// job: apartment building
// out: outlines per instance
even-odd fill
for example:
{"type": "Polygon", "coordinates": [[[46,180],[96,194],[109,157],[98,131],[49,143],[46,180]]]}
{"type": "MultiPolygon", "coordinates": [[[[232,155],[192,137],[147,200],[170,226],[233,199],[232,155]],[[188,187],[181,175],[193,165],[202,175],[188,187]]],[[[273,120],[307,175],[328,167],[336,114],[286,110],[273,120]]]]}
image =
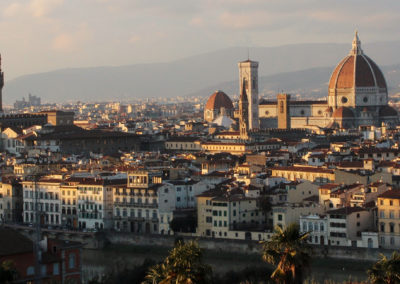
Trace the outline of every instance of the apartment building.
{"type": "Polygon", "coordinates": [[[78,218],[78,227],[82,229],[96,230],[109,229],[113,227],[113,187],[126,184],[126,179],[90,178],[80,178],[77,187],[78,218]]]}
{"type": "Polygon", "coordinates": [[[69,178],[65,180],[60,186],[61,202],[61,223],[63,227],[70,229],[78,229],[78,197],[77,190],[79,182],[78,180],[69,178]]]}
{"type": "Polygon", "coordinates": [[[310,182],[315,182],[326,183],[331,182],[335,180],[335,175],[334,171],[326,168],[309,166],[295,165],[294,166],[284,167],[276,167],[271,169],[271,176],[276,177],[282,177],[288,179],[286,180],[294,181],[298,179],[312,181],[310,182]]]}
{"type": "Polygon", "coordinates": [[[22,200],[23,202],[22,193],[22,187],[21,183],[17,180],[13,178],[11,179],[3,178],[0,184],[0,223],[16,223],[22,221],[22,200]]]}
{"type": "Polygon", "coordinates": [[[58,175],[56,176],[47,176],[40,178],[36,181],[32,180],[27,180],[22,182],[23,194],[23,219],[24,223],[34,223],[37,221],[42,225],[61,226],[61,201],[60,186],[62,182],[62,177],[58,175]]]}
{"type": "Polygon", "coordinates": [[[362,239],[362,232],[366,231],[370,231],[374,229],[373,214],[372,210],[368,210],[364,208],[358,207],[342,207],[344,208],[335,209],[327,211],[328,221],[328,245],[341,246],[357,246],[357,241],[362,239]]]}
{"type": "Polygon", "coordinates": [[[158,191],[162,184],[161,171],[144,171],[139,171],[129,172],[127,176],[127,186],[112,186],[114,210],[113,212],[114,222],[114,228],[118,231],[125,231],[139,233],[149,233],[154,234],[159,232],[158,203],[158,191]]]}
{"type": "MultiPolygon", "coordinates": [[[[220,238],[229,238],[236,239],[240,238],[239,234],[244,236],[247,239],[252,239],[252,231],[257,231],[262,227],[266,217],[258,206],[257,198],[246,197],[241,190],[233,190],[231,193],[225,194],[221,191],[217,190],[209,190],[197,196],[197,202],[198,222],[197,235],[202,236],[220,238]]],[[[260,236],[260,240],[265,237],[260,236]]]]}
{"type": "Polygon", "coordinates": [[[379,243],[380,247],[392,249],[400,249],[400,190],[389,190],[378,196],[377,204],[378,210],[378,227],[379,243]]]}

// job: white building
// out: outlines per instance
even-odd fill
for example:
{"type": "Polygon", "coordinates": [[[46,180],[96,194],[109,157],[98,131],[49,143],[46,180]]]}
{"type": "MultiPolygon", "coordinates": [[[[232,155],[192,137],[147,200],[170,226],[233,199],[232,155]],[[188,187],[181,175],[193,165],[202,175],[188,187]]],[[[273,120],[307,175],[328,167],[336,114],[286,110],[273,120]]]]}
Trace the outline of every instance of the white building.
{"type": "Polygon", "coordinates": [[[327,215],[309,214],[311,215],[301,215],[299,220],[301,233],[309,232],[309,236],[308,243],[313,244],[324,245],[328,245],[328,219],[327,215]]]}
{"type": "Polygon", "coordinates": [[[61,209],[60,186],[62,181],[61,176],[47,176],[40,179],[36,182],[32,181],[22,181],[23,189],[23,219],[24,223],[35,223],[39,221],[41,225],[61,226],[61,209]],[[36,213],[37,211],[39,220],[36,220],[36,213]]]}

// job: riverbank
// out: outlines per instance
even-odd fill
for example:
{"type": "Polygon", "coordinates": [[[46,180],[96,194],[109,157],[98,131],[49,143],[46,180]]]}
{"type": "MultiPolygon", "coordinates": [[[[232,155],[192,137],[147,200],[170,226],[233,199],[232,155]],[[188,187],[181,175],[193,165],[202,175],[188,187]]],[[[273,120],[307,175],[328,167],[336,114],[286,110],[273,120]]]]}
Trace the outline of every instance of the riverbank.
{"type": "MultiPolygon", "coordinates": [[[[102,249],[96,250],[83,249],[83,277],[85,281],[90,279],[97,275],[101,275],[111,270],[123,267],[130,267],[142,264],[145,259],[150,259],[158,262],[165,258],[168,254],[170,247],[165,246],[121,244],[111,244],[102,249]]],[[[324,280],[329,279],[339,282],[351,279],[361,281],[367,278],[366,270],[374,263],[370,261],[344,259],[340,259],[325,257],[316,257],[312,259],[311,268],[311,278],[322,283],[324,280]]],[[[229,271],[241,271],[247,267],[258,268],[272,267],[263,262],[259,253],[244,253],[232,251],[220,251],[204,249],[204,261],[211,266],[215,274],[223,274],[229,271]]]]}

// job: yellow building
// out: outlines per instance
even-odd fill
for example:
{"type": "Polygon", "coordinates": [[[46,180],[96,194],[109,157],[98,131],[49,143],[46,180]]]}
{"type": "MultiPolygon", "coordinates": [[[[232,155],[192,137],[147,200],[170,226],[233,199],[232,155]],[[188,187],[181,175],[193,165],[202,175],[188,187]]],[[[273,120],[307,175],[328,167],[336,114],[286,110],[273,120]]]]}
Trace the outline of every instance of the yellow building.
{"type": "Polygon", "coordinates": [[[378,196],[378,221],[379,241],[379,245],[384,248],[396,249],[400,249],[400,190],[389,190],[378,196]]]}
{"type": "Polygon", "coordinates": [[[197,206],[198,220],[197,235],[205,237],[209,237],[231,239],[245,239],[249,240],[253,239],[262,240],[268,239],[270,234],[266,235],[265,230],[260,230],[263,226],[265,220],[265,216],[258,206],[256,198],[246,197],[243,193],[234,194],[224,193],[218,190],[211,190],[197,196],[197,206]]]}
{"type": "Polygon", "coordinates": [[[68,179],[60,185],[61,201],[61,220],[62,226],[72,229],[78,229],[78,217],[77,190],[78,182],[72,179],[68,179]]]}
{"type": "Polygon", "coordinates": [[[319,182],[324,183],[331,182],[335,180],[335,174],[333,170],[328,169],[319,167],[307,166],[303,166],[293,165],[295,166],[283,167],[278,167],[271,169],[271,176],[276,177],[282,177],[288,180],[293,181],[300,179],[307,180],[313,182],[319,182]]]}

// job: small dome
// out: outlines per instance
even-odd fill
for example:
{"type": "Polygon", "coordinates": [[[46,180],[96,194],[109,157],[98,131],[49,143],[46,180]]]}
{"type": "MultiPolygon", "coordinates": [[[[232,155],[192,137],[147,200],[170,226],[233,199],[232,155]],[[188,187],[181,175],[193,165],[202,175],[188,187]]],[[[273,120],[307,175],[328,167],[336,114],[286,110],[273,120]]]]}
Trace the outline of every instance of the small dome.
{"type": "Polygon", "coordinates": [[[333,118],[354,118],[354,114],[353,114],[352,110],[346,107],[341,107],[337,109],[336,109],[333,114],[333,118]]]}
{"type": "Polygon", "coordinates": [[[228,110],[230,110],[234,108],[231,100],[224,92],[220,91],[216,91],[211,95],[206,104],[205,107],[206,110],[211,110],[224,108],[228,110]]]}
{"type": "Polygon", "coordinates": [[[379,111],[379,116],[381,117],[392,116],[396,116],[398,115],[397,111],[393,108],[389,106],[383,106],[379,111]]]}

